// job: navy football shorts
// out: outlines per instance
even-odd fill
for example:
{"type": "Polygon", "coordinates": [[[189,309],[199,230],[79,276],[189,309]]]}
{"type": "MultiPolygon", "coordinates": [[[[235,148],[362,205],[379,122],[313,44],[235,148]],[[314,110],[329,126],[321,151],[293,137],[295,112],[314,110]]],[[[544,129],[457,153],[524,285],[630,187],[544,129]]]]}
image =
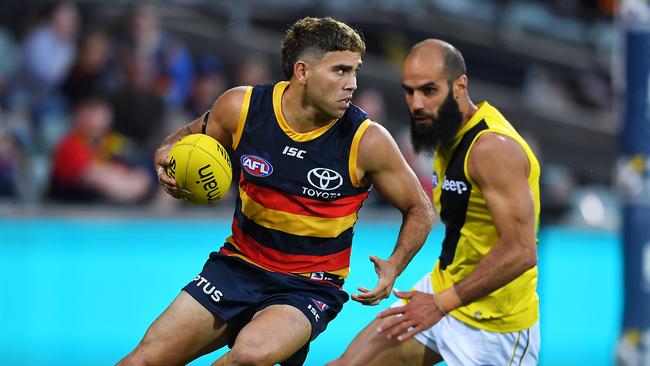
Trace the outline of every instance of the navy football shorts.
{"type": "MultiPolygon", "coordinates": [[[[303,312],[311,324],[311,341],[326,329],[328,323],[336,317],[349,297],[345,291],[335,285],[322,281],[317,281],[304,277],[267,271],[235,257],[229,257],[213,251],[207,260],[201,273],[183,289],[213,314],[226,322],[233,331],[229,346],[233,344],[238,333],[252,318],[254,314],[271,305],[290,305],[303,312]]],[[[305,361],[309,346],[309,342],[282,364],[287,366],[302,365],[305,361]]]]}

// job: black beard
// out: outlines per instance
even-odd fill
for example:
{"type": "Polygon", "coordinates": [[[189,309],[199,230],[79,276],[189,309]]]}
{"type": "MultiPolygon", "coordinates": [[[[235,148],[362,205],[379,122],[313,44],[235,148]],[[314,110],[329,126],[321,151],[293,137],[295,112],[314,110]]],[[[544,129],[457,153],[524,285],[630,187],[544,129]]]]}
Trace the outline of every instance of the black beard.
{"type": "Polygon", "coordinates": [[[454,99],[450,90],[445,100],[438,110],[438,116],[434,118],[431,114],[421,111],[417,111],[410,114],[411,124],[410,132],[412,145],[415,152],[419,154],[423,153],[430,156],[434,154],[436,147],[439,145],[446,149],[450,149],[452,145],[456,133],[463,120],[463,115],[459,108],[458,104],[454,99]],[[419,119],[431,119],[432,123],[427,126],[420,126],[415,121],[419,119]]]}

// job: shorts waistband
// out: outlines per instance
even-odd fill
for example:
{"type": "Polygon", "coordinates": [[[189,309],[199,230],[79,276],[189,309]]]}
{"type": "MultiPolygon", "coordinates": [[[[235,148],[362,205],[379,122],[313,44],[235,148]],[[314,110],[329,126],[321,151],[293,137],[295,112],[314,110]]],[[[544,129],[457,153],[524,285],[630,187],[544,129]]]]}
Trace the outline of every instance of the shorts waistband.
{"type": "Polygon", "coordinates": [[[309,272],[307,273],[294,273],[297,275],[308,278],[317,280],[332,281],[342,281],[342,278],[339,276],[331,273],[325,272],[309,272]]]}

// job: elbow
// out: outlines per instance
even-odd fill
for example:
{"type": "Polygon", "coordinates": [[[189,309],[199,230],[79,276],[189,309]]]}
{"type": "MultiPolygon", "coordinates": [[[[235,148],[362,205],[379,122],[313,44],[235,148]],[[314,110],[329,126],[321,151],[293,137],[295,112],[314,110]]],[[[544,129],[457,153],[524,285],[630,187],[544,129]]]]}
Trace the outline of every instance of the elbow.
{"type": "Polygon", "coordinates": [[[537,256],[536,245],[527,245],[525,249],[522,251],[521,258],[522,267],[524,268],[524,272],[528,270],[537,266],[538,258],[537,256]]]}
{"type": "Polygon", "coordinates": [[[428,229],[431,230],[435,222],[435,217],[436,217],[432,201],[423,191],[422,193],[421,205],[423,206],[423,216],[426,222],[428,229]]]}
{"type": "Polygon", "coordinates": [[[403,216],[413,219],[418,223],[420,227],[426,229],[428,233],[431,230],[435,221],[435,213],[432,204],[430,200],[424,196],[424,199],[418,200],[414,202],[410,205],[408,209],[402,211],[403,216]]]}
{"type": "Polygon", "coordinates": [[[433,207],[430,201],[427,199],[426,201],[422,203],[423,209],[422,207],[421,213],[422,211],[422,219],[424,224],[428,230],[431,230],[435,222],[435,215],[433,207]]]}

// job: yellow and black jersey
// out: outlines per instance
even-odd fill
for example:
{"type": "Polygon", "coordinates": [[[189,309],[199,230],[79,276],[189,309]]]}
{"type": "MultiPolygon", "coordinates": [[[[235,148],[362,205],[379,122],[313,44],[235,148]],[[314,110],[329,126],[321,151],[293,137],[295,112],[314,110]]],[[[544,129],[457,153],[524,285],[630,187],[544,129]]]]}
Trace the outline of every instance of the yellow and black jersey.
{"type": "MultiPolygon", "coordinates": [[[[432,273],[433,291],[438,292],[450,287],[470,274],[481,260],[499,240],[499,236],[481,189],[468,174],[467,161],[473,145],[482,134],[487,132],[496,133],[510,137],[519,143],[527,156],[530,164],[530,173],[528,183],[534,202],[536,221],[539,217],[540,204],[539,197],[539,186],[540,166],[534,154],[526,142],[496,108],[483,101],[474,115],[457,133],[452,148],[448,151],[436,151],[434,160],[433,185],[433,195],[436,208],[441,220],[445,225],[445,235],[440,256],[432,273]]],[[[460,307],[449,314],[472,326],[494,332],[510,332],[528,328],[538,320],[539,315],[536,289],[538,274],[535,266],[510,283],[485,297],[468,305],[460,307]]]]}
{"type": "Polygon", "coordinates": [[[232,233],[220,251],[223,255],[236,256],[267,270],[285,273],[310,274],[311,278],[322,279],[333,275],[342,280],[348,275],[353,229],[359,209],[368,195],[369,187],[362,184],[356,175],[356,164],[358,144],[363,134],[371,123],[364,111],[352,104],[343,116],[316,130],[306,133],[298,133],[290,128],[281,111],[282,96],[289,83],[281,82],[276,84],[251,87],[246,91],[238,128],[233,143],[233,149],[241,167],[239,190],[232,227],[232,233]]]}

